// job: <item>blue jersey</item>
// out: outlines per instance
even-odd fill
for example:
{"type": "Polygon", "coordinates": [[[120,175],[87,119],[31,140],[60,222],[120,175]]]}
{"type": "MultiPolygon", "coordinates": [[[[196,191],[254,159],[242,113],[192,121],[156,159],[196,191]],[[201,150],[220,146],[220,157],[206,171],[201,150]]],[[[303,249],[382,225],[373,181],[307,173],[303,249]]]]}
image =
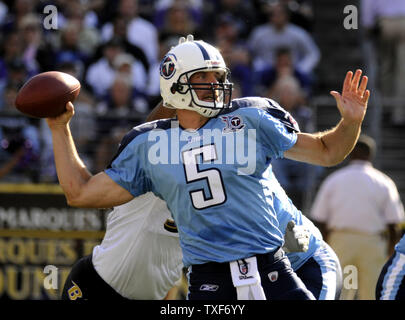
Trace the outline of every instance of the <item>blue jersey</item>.
{"type": "Polygon", "coordinates": [[[405,254],[405,233],[397,244],[396,243],[395,250],[403,254],[405,254]]]}
{"type": "Polygon", "coordinates": [[[304,264],[315,252],[322,244],[323,238],[319,230],[308,218],[303,215],[301,211],[296,208],[283,189],[277,180],[270,165],[265,175],[267,177],[266,182],[266,186],[273,202],[273,206],[277,214],[280,229],[284,234],[289,221],[293,220],[296,225],[305,226],[310,232],[310,240],[308,250],[305,252],[297,252],[287,253],[287,257],[288,257],[294,270],[296,270],[304,264]]]}
{"type": "Polygon", "coordinates": [[[232,101],[232,108],[216,117],[210,119],[204,126],[197,130],[183,130],[174,119],[159,120],[135,127],[123,140],[117,154],[105,172],[118,184],[127,190],[135,197],[150,191],[166,201],[178,227],[185,266],[205,263],[210,261],[225,262],[272,251],[283,245],[283,234],[280,230],[276,212],[263,187],[266,183],[264,174],[272,159],[282,157],[284,152],[295,144],[297,136],[287,121],[281,120],[279,114],[285,114],[278,105],[269,99],[257,98],[245,98],[232,101]]]}

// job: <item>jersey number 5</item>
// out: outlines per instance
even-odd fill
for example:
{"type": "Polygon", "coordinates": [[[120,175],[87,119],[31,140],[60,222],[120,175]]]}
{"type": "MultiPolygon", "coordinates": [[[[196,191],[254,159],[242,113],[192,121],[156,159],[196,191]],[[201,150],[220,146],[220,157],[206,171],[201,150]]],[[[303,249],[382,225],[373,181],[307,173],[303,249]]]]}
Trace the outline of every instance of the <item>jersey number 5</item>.
{"type": "Polygon", "coordinates": [[[204,170],[200,170],[197,163],[197,157],[201,155],[203,162],[209,162],[217,159],[217,155],[215,145],[207,145],[186,151],[185,150],[182,154],[185,173],[187,183],[190,183],[201,180],[206,180],[210,194],[208,198],[202,189],[193,190],[189,192],[194,208],[199,209],[204,209],[213,206],[220,205],[226,201],[226,195],[222,179],[221,173],[218,169],[214,168],[204,170]]]}

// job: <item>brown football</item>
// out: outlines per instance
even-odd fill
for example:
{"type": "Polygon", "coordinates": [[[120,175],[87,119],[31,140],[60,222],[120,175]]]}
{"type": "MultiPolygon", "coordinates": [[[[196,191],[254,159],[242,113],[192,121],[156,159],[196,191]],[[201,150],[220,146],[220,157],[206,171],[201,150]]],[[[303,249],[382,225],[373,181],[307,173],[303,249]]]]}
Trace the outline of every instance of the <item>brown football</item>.
{"type": "Polygon", "coordinates": [[[79,81],[74,77],[69,74],[57,71],[47,71],[39,74],[31,78],[22,86],[17,95],[15,103],[16,108],[21,112],[29,116],[37,118],[42,118],[55,117],[63,113],[66,109],[66,103],[70,101],[73,103],[80,91],[81,86],[79,81]]]}

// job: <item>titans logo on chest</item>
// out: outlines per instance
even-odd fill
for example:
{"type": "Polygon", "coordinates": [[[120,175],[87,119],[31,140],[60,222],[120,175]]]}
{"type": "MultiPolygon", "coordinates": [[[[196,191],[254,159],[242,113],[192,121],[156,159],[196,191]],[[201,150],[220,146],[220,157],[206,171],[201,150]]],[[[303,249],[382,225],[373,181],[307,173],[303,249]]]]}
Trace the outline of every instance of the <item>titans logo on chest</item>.
{"type": "Polygon", "coordinates": [[[221,116],[221,120],[225,123],[225,126],[222,131],[224,134],[234,132],[236,132],[244,128],[245,126],[244,122],[243,124],[243,119],[239,116],[235,115],[233,116],[221,116]]]}

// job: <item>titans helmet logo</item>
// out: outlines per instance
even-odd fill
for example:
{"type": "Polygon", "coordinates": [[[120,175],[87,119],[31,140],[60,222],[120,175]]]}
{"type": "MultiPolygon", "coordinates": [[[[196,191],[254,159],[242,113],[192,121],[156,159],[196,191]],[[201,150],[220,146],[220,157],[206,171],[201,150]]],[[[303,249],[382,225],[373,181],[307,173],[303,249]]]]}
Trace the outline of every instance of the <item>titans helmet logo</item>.
{"type": "Polygon", "coordinates": [[[175,74],[176,70],[174,60],[176,60],[176,58],[174,55],[170,54],[164,57],[160,65],[160,74],[163,78],[168,79],[169,79],[175,74]]]}

